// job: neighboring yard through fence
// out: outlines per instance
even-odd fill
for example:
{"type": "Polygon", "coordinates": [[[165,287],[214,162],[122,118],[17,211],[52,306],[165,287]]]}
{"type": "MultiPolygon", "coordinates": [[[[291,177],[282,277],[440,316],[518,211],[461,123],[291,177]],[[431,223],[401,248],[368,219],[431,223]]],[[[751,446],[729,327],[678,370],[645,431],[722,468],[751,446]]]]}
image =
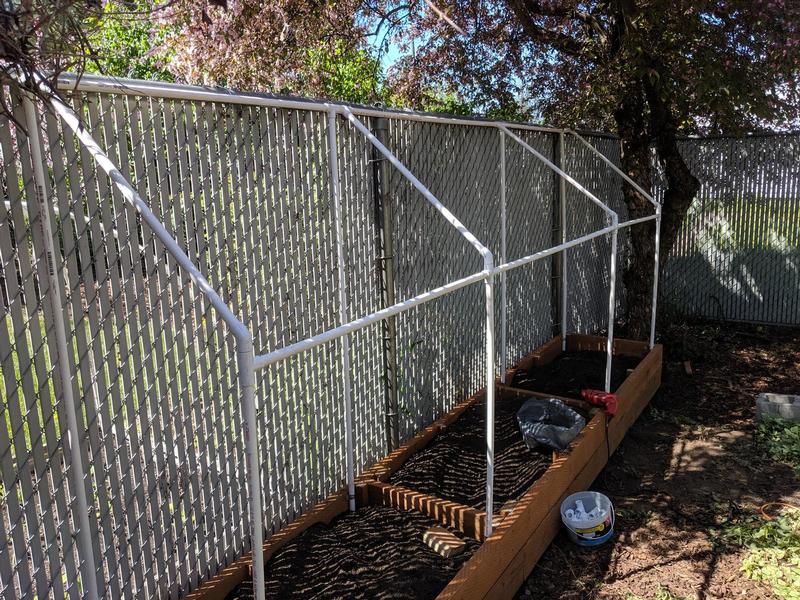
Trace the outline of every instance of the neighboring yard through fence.
{"type": "Polygon", "coordinates": [[[690,316],[716,319],[794,325],[800,323],[800,135],[761,135],[738,139],[726,138],[688,139],[681,141],[681,149],[693,173],[700,179],[702,187],[687,216],[686,221],[665,270],[662,289],[663,309],[690,316]]]}

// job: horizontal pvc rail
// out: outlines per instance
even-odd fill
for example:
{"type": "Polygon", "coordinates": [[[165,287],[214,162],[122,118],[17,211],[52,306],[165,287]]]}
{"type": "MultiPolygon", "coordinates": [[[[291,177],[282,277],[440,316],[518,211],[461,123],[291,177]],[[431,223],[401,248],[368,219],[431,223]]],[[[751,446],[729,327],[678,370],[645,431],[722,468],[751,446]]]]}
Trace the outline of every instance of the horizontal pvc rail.
{"type": "Polygon", "coordinates": [[[275,363],[308,350],[333,341],[345,335],[352,333],[416,307],[483,280],[488,276],[487,272],[481,271],[423,293],[347,323],[275,350],[265,354],[256,355],[254,365],[256,370],[263,369],[275,363]]]}
{"type": "Polygon", "coordinates": [[[641,221],[653,220],[656,216],[648,216],[638,220],[608,226],[570,241],[494,267],[491,271],[481,271],[423,293],[345,324],[265,354],[256,355],[254,365],[257,370],[265,368],[274,363],[335,340],[345,335],[352,333],[389,318],[483,280],[492,275],[507,272],[584,243],[641,221]]]}

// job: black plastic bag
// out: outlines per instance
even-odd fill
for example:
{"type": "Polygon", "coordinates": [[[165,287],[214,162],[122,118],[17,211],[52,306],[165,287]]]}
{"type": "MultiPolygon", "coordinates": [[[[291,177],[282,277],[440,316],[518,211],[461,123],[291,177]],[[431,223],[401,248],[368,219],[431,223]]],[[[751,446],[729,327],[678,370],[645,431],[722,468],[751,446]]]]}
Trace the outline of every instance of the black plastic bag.
{"type": "Polygon", "coordinates": [[[517,419],[524,440],[529,449],[534,449],[542,445],[557,450],[565,450],[585,425],[585,419],[558,399],[534,399],[527,400],[517,413],[517,419]]]}

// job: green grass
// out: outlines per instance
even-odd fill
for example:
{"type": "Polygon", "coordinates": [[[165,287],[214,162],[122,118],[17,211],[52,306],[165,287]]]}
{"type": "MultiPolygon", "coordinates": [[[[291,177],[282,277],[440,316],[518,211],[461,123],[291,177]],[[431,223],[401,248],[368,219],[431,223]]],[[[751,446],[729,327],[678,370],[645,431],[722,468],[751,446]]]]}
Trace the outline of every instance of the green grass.
{"type": "Polygon", "coordinates": [[[696,200],[687,213],[685,229],[699,233],[700,240],[712,241],[716,247],[725,251],[770,249],[780,251],[796,247],[799,241],[797,232],[800,231],[800,217],[791,210],[791,200],[784,198],[772,198],[749,194],[725,199],[704,198],[696,200]]]}

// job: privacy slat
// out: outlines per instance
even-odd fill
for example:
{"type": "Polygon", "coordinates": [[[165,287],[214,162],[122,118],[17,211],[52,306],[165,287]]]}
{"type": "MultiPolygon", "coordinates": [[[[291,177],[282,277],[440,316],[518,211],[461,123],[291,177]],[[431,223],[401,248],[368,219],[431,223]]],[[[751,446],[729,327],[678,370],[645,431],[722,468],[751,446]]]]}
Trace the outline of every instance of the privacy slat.
{"type": "MultiPolygon", "coordinates": [[[[13,330],[13,346],[16,350],[22,386],[22,395],[12,399],[7,405],[9,413],[20,484],[21,500],[25,516],[24,522],[12,523],[12,527],[24,528],[26,540],[32,556],[32,574],[36,587],[36,593],[47,593],[47,575],[43,550],[39,539],[41,534],[35,497],[38,480],[34,462],[35,454],[42,452],[40,427],[37,418],[39,394],[34,379],[42,376],[40,351],[41,341],[35,330],[39,327],[40,306],[35,277],[38,255],[41,251],[41,245],[38,249],[32,245],[33,230],[42,228],[37,213],[25,215],[22,204],[22,198],[28,200],[29,212],[37,200],[32,188],[32,174],[27,141],[18,130],[22,142],[18,146],[20,170],[24,191],[11,206],[14,223],[14,240],[21,284],[18,294],[9,294],[14,300],[11,307],[13,330]]],[[[15,118],[21,122],[26,121],[20,102],[15,106],[15,118]]],[[[31,583],[21,587],[22,596],[35,593],[31,583]]]]}
{"type": "Polygon", "coordinates": [[[25,339],[21,340],[20,352],[16,352],[19,329],[24,331],[21,305],[21,293],[15,271],[17,267],[16,249],[24,240],[25,225],[21,209],[22,195],[20,190],[16,155],[13,145],[9,121],[5,120],[0,128],[0,146],[2,150],[5,180],[12,209],[7,211],[5,204],[0,209],[3,218],[0,224],[0,256],[2,260],[6,292],[9,304],[0,329],[0,358],[5,386],[5,402],[0,431],[2,475],[4,493],[3,500],[3,520],[8,519],[7,533],[13,544],[13,558],[6,552],[0,553],[2,564],[12,563],[16,580],[4,577],[5,596],[11,598],[32,589],[32,566],[27,559],[27,542],[24,531],[24,522],[26,518],[25,488],[29,487],[30,469],[24,460],[21,465],[19,459],[27,454],[24,431],[19,415],[20,383],[17,378],[17,363],[21,372],[29,367],[25,363],[29,361],[25,339]]]}

